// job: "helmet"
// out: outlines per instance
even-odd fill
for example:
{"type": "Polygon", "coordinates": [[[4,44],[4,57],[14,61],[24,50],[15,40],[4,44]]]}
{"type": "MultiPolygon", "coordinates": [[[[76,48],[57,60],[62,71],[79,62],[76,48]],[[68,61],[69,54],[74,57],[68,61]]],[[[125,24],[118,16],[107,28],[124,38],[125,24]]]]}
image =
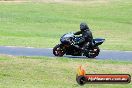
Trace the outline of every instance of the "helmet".
{"type": "Polygon", "coordinates": [[[83,31],[90,29],[89,28],[87,24],[85,23],[80,23],[80,30],[83,31]]]}

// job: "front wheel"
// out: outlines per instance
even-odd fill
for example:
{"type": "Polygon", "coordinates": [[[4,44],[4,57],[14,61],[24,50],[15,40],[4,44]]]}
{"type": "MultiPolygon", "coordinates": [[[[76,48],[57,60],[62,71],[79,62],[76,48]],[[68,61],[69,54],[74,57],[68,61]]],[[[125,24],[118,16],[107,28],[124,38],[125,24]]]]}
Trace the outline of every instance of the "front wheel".
{"type": "Polygon", "coordinates": [[[86,57],[90,58],[94,58],[99,55],[100,50],[99,47],[95,47],[91,50],[89,50],[89,51],[86,55],[86,57]]]}
{"type": "Polygon", "coordinates": [[[56,45],[53,49],[53,54],[56,56],[62,57],[65,53],[65,51],[61,46],[60,48],[60,44],[56,45]]]}

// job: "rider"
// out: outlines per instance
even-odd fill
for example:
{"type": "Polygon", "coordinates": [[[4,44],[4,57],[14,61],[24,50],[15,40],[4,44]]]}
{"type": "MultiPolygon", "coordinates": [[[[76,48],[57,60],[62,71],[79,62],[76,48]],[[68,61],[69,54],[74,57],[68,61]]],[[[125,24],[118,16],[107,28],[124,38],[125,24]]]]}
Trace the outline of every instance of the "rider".
{"type": "Polygon", "coordinates": [[[93,44],[93,38],[92,33],[89,28],[87,24],[85,23],[81,23],[80,26],[80,31],[79,31],[75,33],[74,34],[74,35],[78,35],[82,34],[82,36],[81,36],[79,41],[77,42],[75,42],[75,46],[77,44],[84,43],[83,47],[77,47],[83,51],[85,51],[85,48],[88,47],[90,48],[88,49],[91,49],[93,44]]]}

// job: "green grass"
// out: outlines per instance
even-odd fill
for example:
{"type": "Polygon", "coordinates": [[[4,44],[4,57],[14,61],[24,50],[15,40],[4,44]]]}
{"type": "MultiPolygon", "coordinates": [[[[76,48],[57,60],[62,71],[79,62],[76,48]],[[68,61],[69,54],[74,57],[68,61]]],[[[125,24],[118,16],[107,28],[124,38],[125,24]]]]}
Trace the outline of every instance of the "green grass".
{"type": "MultiPolygon", "coordinates": [[[[25,3],[0,3],[0,45],[15,46],[19,46],[42,47],[54,47],[59,41],[60,36],[67,32],[78,31],[80,22],[84,21],[87,22],[92,30],[94,37],[102,37],[106,39],[105,43],[101,47],[102,49],[123,50],[132,50],[131,43],[132,45],[132,29],[131,31],[132,25],[132,1],[130,0],[83,0],[84,2],[77,0],[81,2],[73,2],[69,3],[69,2],[63,3],[65,2],[56,3],[58,2],[44,3],[33,2],[25,3]]],[[[0,88],[81,88],[82,86],[78,85],[75,80],[76,74],[76,69],[81,65],[85,66],[88,65],[88,67],[85,67],[87,73],[91,74],[95,73],[118,74],[128,74],[132,75],[132,61],[128,62],[107,60],[83,59],[59,58],[37,57],[20,57],[0,55],[0,88]]],[[[86,88],[132,88],[132,83],[128,84],[89,84],[82,87],[86,88]]]]}
{"type": "Polygon", "coordinates": [[[25,3],[0,3],[0,45],[13,46],[20,46],[41,47],[54,47],[59,41],[60,36],[64,34],[65,33],[73,31],[78,31],[80,22],[87,22],[92,30],[94,37],[101,37],[106,39],[105,43],[101,46],[102,49],[123,50],[132,50],[131,43],[132,45],[132,29],[131,31],[132,25],[132,1],[130,0],[123,0],[125,1],[119,0],[108,0],[105,2],[98,2],[94,1],[94,3],[88,3],[92,0],[86,0],[89,2],[71,3],[57,3],[53,2],[49,3],[39,3],[35,2],[25,3]]]}
{"type": "MultiPolygon", "coordinates": [[[[82,65],[86,69],[87,73],[92,74],[98,73],[115,74],[119,74],[123,73],[132,75],[132,62],[110,61],[112,60],[97,60],[91,59],[93,60],[85,59],[80,59],[56,58],[38,57],[22,57],[6,56],[0,55],[0,88],[80,88],[83,86],[81,86],[77,84],[75,79],[76,75],[76,71],[79,66],[82,65]],[[88,67],[85,66],[88,65],[88,67]]],[[[130,88],[132,87],[132,83],[128,84],[90,84],[84,85],[83,88],[130,88]]]]}

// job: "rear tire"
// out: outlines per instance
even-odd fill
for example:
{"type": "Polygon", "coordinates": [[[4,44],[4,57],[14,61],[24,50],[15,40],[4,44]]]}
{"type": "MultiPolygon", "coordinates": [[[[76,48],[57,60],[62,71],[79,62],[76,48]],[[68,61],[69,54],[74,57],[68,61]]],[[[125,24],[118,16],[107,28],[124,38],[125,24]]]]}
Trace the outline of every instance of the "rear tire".
{"type": "Polygon", "coordinates": [[[53,54],[56,56],[62,57],[65,53],[65,50],[59,46],[61,45],[59,44],[57,45],[53,48],[53,54]]]}
{"type": "Polygon", "coordinates": [[[86,53],[86,57],[90,58],[94,58],[99,55],[100,50],[99,47],[94,47],[94,49],[90,50],[89,51],[87,55],[86,53]]]}

